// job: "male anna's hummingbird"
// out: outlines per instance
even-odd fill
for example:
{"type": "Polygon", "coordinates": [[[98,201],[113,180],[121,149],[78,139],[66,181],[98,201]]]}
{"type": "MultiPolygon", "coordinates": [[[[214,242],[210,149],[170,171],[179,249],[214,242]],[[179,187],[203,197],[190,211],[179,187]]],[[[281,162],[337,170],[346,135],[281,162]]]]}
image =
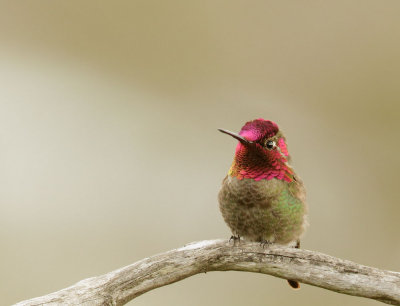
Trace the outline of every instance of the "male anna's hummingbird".
{"type": "MultiPolygon", "coordinates": [[[[238,134],[225,130],[218,130],[233,137],[239,141],[236,148],[233,162],[227,176],[223,180],[221,189],[218,196],[220,209],[223,217],[233,234],[232,238],[236,240],[242,237],[251,241],[261,242],[263,245],[272,243],[283,244],[296,243],[295,248],[300,246],[300,237],[306,226],[306,215],[305,190],[302,182],[289,164],[290,158],[287,148],[285,137],[274,122],[262,119],[257,119],[246,123],[238,134]]],[[[294,280],[287,280],[293,288],[299,288],[299,283],[294,280]]]]}

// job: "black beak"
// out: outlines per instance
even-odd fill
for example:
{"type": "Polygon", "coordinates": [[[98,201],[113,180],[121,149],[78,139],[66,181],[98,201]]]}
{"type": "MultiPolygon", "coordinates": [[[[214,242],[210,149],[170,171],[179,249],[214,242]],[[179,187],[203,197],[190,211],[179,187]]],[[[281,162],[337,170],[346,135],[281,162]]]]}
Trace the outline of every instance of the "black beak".
{"type": "Polygon", "coordinates": [[[229,135],[238,140],[243,144],[251,144],[254,143],[250,141],[235,133],[227,130],[221,129],[217,129],[221,132],[229,135]]]}

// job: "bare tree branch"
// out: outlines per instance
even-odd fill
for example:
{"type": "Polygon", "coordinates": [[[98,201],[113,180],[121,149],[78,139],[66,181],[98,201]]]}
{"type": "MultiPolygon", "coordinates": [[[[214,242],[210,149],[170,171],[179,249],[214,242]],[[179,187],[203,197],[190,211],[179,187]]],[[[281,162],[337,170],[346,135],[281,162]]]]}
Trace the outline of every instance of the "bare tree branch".
{"type": "Polygon", "coordinates": [[[341,293],[373,299],[389,304],[400,305],[400,273],[365,266],[349,261],[312,251],[278,246],[271,246],[264,249],[257,243],[241,243],[235,246],[225,240],[210,240],[193,243],[181,248],[173,250],[144,259],[130,265],[103,275],[83,280],[72,286],[50,294],[21,302],[16,305],[85,305],[122,305],[146,292],[181,280],[196,274],[212,271],[242,271],[269,274],[277,277],[294,280],[341,293]]]}

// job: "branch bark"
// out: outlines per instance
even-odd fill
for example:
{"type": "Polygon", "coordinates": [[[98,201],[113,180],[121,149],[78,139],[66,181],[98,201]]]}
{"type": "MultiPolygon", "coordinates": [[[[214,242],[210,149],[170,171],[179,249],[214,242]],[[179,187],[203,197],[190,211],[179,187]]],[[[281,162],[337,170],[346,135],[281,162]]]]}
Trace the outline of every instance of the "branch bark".
{"type": "Polygon", "coordinates": [[[196,274],[212,271],[243,271],[267,274],[281,278],[294,280],[340,293],[374,299],[389,304],[400,305],[400,273],[373,268],[313,251],[277,246],[271,246],[264,249],[257,243],[242,242],[234,246],[225,240],[207,240],[189,244],[184,247],[146,258],[130,265],[100,276],[89,278],[81,281],[72,286],[50,294],[17,303],[18,306],[27,305],[57,305],[61,304],[74,305],[122,305],[150,290],[176,282],[196,274]]]}

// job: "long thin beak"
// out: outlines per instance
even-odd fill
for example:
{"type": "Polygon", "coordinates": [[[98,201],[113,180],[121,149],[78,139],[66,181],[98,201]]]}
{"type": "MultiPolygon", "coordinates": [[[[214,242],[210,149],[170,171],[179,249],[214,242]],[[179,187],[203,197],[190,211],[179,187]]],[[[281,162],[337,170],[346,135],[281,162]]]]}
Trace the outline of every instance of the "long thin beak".
{"type": "Polygon", "coordinates": [[[254,143],[250,141],[235,133],[227,130],[221,129],[217,129],[221,132],[229,135],[238,140],[243,144],[251,144],[254,143]]]}

